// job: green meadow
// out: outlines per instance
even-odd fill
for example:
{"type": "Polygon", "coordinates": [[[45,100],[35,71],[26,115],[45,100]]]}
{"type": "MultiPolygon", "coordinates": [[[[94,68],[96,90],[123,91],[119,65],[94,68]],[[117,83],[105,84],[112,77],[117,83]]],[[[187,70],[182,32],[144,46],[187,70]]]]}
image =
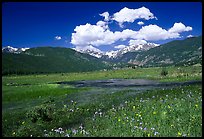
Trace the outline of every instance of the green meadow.
{"type": "Polygon", "coordinates": [[[179,136],[188,137],[202,137],[202,85],[196,85],[180,86],[172,88],[148,90],[138,93],[130,88],[126,88],[113,90],[106,88],[105,89],[90,87],[82,87],[78,88],[71,85],[56,84],[56,82],[65,81],[119,79],[148,79],[163,82],[180,82],[196,80],[202,80],[202,66],[190,66],[188,67],[167,67],[163,68],[159,67],[149,68],[124,69],[101,71],[74,73],[40,74],[26,75],[11,75],[2,77],[2,135],[5,137],[61,137],[87,136],[86,137],[106,136],[154,137],[152,136],[165,137],[175,137],[179,136]],[[161,75],[162,70],[167,71],[167,75],[161,75]]]}

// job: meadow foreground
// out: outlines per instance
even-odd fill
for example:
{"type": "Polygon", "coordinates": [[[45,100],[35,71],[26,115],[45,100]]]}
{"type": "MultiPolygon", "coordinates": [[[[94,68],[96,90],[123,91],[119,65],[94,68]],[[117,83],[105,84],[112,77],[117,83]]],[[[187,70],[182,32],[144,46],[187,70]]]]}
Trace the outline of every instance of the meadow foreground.
{"type": "Polygon", "coordinates": [[[2,76],[2,90],[3,103],[2,112],[2,120],[3,136],[22,136],[26,137],[33,136],[46,137],[81,136],[136,136],[141,137],[160,136],[164,137],[175,136],[202,136],[202,85],[200,84],[169,87],[148,88],[133,86],[104,88],[99,86],[85,86],[77,87],[73,85],[61,84],[55,84],[58,82],[85,80],[126,79],[139,79],[152,80],[155,82],[179,82],[195,80],[202,81],[202,67],[167,67],[168,74],[165,76],[160,75],[162,68],[149,68],[125,69],[108,71],[77,73],[50,74],[46,75],[2,76]]]}

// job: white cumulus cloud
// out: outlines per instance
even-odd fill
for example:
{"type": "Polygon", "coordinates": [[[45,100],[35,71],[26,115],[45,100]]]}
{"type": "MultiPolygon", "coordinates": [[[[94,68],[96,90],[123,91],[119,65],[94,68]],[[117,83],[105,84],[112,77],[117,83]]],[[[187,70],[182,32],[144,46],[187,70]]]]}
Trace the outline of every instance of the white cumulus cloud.
{"type": "Polygon", "coordinates": [[[97,46],[106,44],[110,44],[114,43],[114,38],[111,37],[113,33],[111,31],[107,30],[103,27],[100,25],[92,25],[88,23],[85,25],[76,26],[75,30],[74,28],[75,33],[72,33],[72,38],[71,43],[78,46],[83,45],[92,45],[97,46]]]}
{"type": "MultiPolygon", "coordinates": [[[[75,31],[72,35],[71,43],[76,46],[86,46],[90,45],[98,47],[98,46],[105,45],[109,45],[114,43],[117,41],[124,41],[128,39],[134,39],[134,42],[133,40],[128,43],[145,43],[145,41],[154,41],[170,39],[175,38],[180,38],[180,36],[181,30],[173,31],[164,29],[156,25],[152,25],[152,24],[145,26],[143,26],[140,30],[136,31],[129,29],[124,29],[126,30],[112,32],[107,28],[103,26],[107,26],[106,25],[103,21],[99,21],[96,25],[92,25],[88,23],[84,25],[77,26],[74,30],[75,31]]],[[[187,28],[192,28],[190,27],[186,27],[186,29],[183,29],[182,32],[185,31],[190,30],[187,28]]],[[[172,29],[175,28],[175,23],[172,28],[172,29]]]]}
{"type": "Polygon", "coordinates": [[[192,27],[187,27],[183,24],[181,23],[177,24],[175,23],[173,27],[168,30],[166,30],[156,25],[153,25],[151,24],[147,26],[144,26],[138,31],[136,36],[134,37],[137,39],[152,40],[152,41],[163,40],[175,38],[180,38],[180,34],[178,34],[185,31],[189,31],[192,30],[192,27]],[[182,29],[177,28],[178,26],[182,25],[182,29]]]}
{"type": "Polygon", "coordinates": [[[130,46],[133,45],[146,44],[148,42],[144,40],[130,40],[129,43],[130,46]]]}
{"type": "Polygon", "coordinates": [[[195,37],[193,35],[188,35],[187,38],[195,37]]]}
{"type": "Polygon", "coordinates": [[[101,21],[99,21],[95,24],[98,26],[100,26],[104,28],[104,29],[108,29],[108,27],[107,22],[101,21]]]}
{"type": "Polygon", "coordinates": [[[170,33],[166,30],[156,25],[153,25],[151,24],[147,26],[144,26],[138,31],[136,37],[135,35],[135,39],[153,40],[155,41],[158,40],[164,40],[166,39],[179,37],[179,34],[177,33],[170,34],[172,33],[170,33]]]}
{"type": "MultiPolygon", "coordinates": [[[[76,46],[76,48],[80,49],[84,48],[95,49],[95,52],[101,46],[114,44],[115,42],[119,42],[128,40],[129,38],[129,45],[145,44],[148,41],[155,41],[179,38],[181,37],[181,33],[184,32],[190,31],[194,28],[187,26],[180,22],[176,23],[174,23],[172,27],[168,29],[165,29],[159,26],[154,24],[150,24],[145,26],[143,26],[138,30],[126,29],[119,31],[111,31],[108,25],[112,22],[108,22],[108,21],[112,21],[114,20],[119,23],[120,27],[122,27],[124,22],[128,22],[132,23],[137,19],[143,19],[147,20],[152,19],[157,19],[154,15],[148,8],[143,7],[136,9],[130,9],[126,7],[115,13],[111,17],[108,12],[105,12],[101,14],[98,14],[104,18],[103,22],[102,20],[99,21],[94,25],[87,23],[84,25],[80,25],[75,27],[74,31],[71,38],[71,43],[76,46]]],[[[122,43],[124,44],[116,46],[112,45],[114,48],[118,48],[119,49],[124,48],[126,44],[122,43]]],[[[137,23],[138,25],[142,25],[145,23],[141,21],[138,21],[137,23]]],[[[57,40],[61,39],[60,35],[55,37],[57,40]]]]}
{"type": "Polygon", "coordinates": [[[109,13],[107,12],[105,12],[101,14],[98,14],[103,17],[104,17],[104,21],[109,21],[110,17],[109,18],[109,13]]]}
{"type": "Polygon", "coordinates": [[[145,23],[141,21],[140,21],[136,23],[139,25],[143,25],[145,23]]]}
{"type": "Polygon", "coordinates": [[[189,26],[185,26],[183,23],[179,22],[180,23],[175,23],[173,27],[168,30],[169,32],[174,33],[178,33],[186,31],[191,31],[192,29],[193,28],[189,26]]]}
{"type": "Polygon", "coordinates": [[[143,19],[147,20],[151,19],[156,18],[153,14],[154,13],[151,13],[149,9],[145,7],[143,7],[136,9],[130,9],[126,7],[125,7],[118,12],[113,14],[113,16],[112,20],[114,20],[118,22],[121,28],[122,26],[123,28],[123,23],[125,22],[129,22],[133,23],[136,19],[143,19]]]}
{"type": "Polygon", "coordinates": [[[121,49],[126,47],[126,45],[116,45],[118,46],[114,46],[114,48],[121,49]]]}
{"type": "Polygon", "coordinates": [[[55,40],[61,40],[61,36],[55,36],[55,40]]]}

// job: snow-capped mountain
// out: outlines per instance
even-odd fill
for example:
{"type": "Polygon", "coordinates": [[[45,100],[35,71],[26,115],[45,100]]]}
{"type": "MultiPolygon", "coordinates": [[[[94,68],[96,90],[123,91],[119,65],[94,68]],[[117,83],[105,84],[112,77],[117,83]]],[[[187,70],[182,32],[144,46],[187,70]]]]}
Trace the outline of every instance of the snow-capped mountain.
{"type": "Polygon", "coordinates": [[[2,52],[4,52],[13,53],[17,51],[19,49],[9,46],[2,48],[2,52]]]}
{"type": "Polygon", "coordinates": [[[2,52],[13,53],[20,53],[28,49],[31,49],[29,48],[16,48],[9,46],[4,47],[2,48],[2,52]]]}
{"type": "Polygon", "coordinates": [[[84,48],[79,47],[73,48],[75,50],[79,52],[88,54],[94,56],[98,58],[101,58],[104,54],[105,53],[100,50],[90,45],[91,46],[83,47],[84,48]]]}
{"type": "Polygon", "coordinates": [[[112,50],[107,52],[103,52],[100,50],[92,46],[84,47],[83,49],[81,48],[77,48],[79,47],[73,48],[73,49],[82,53],[84,53],[94,56],[98,58],[102,58],[100,57],[105,56],[109,58],[115,58],[119,56],[121,56],[126,53],[129,52],[140,51],[138,50],[143,51],[145,51],[155,47],[159,46],[159,44],[151,43],[146,43],[144,44],[133,45],[127,46],[124,48],[122,48],[118,50],[112,50]]]}
{"type": "Polygon", "coordinates": [[[104,55],[103,52],[100,52],[92,50],[86,49],[87,50],[82,50],[79,52],[84,53],[97,57],[98,58],[99,58],[103,56],[104,55]]]}
{"type": "Polygon", "coordinates": [[[106,56],[108,56],[108,58],[116,58],[118,54],[119,50],[113,51],[114,50],[110,51],[109,51],[104,54],[106,56]]]}
{"type": "Polygon", "coordinates": [[[144,44],[134,45],[128,46],[124,48],[114,51],[109,51],[104,54],[105,55],[109,57],[107,58],[115,58],[119,56],[121,56],[126,53],[129,52],[140,51],[138,50],[143,51],[145,51],[155,47],[159,46],[159,44],[151,43],[146,43],[144,44]]]}

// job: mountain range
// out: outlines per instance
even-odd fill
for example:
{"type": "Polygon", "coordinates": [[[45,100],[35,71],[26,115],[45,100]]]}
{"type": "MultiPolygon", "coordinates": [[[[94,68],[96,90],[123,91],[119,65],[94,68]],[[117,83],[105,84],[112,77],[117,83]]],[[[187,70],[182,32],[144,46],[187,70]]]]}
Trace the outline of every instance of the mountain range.
{"type": "Polygon", "coordinates": [[[27,49],[27,50],[20,53],[13,53],[3,52],[2,55],[2,73],[3,75],[12,74],[21,74],[40,73],[44,73],[75,72],[81,72],[97,70],[110,68],[110,66],[106,63],[108,62],[104,62],[97,58],[89,55],[81,53],[69,48],[59,47],[35,47],[37,48],[33,48],[27,49]]]}
{"type": "Polygon", "coordinates": [[[161,45],[148,50],[149,51],[142,51],[130,52],[126,53],[120,57],[117,57],[111,61],[114,62],[118,62],[129,63],[138,66],[146,67],[165,66],[173,66],[173,65],[177,66],[181,66],[199,64],[197,63],[202,64],[202,36],[198,36],[200,37],[193,37],[182,40],[177,40],[164,44],[161,45]]]}
{"type": "Polygon", "coordinates": [[[151,43],[142,43],[144,44],[140,44],[127,46],[118,50],[113,50],[105,52],[102,51],[98,49],[91,46],[88,47],[84,49],[80,49],[74,48],[73,49],[79,52],[88,54],[96,57],[99,58],[103,57],[104,58],[115,58],[121,56],[126,53],[129,52],[139,51],[143,51],[148,50],[157,46],[159,46],[159,44],[151,43]]]}
{"type": "Polygon", "coordinates": [[[2,52],[5,53],[17,53],[17,54],[29,49],[31,48],[16,48],[9,46],[6,47],[2,48],[2,52]]]}
{"type": "Polygon", "coordinates": [[[202,64],[202,36],[197,37],[193,37],[182,40],[176,40],[165,44],[159,45],[153,43],[149,43],[129,46],[115,51],[104,52],[92,49],[87,49],[83,50],[60,47],[46,47],[24,48],[14,48],[10,46],[2,48],[2,75],[13,74],[19,74],[42,73],[65,72],[79,72],[99,70],[109,69],[117,67],[126,67],[129,65],[143,67],[166,66],[173,66],[171,65],[180,66],[187,65],[202,64]]]}

